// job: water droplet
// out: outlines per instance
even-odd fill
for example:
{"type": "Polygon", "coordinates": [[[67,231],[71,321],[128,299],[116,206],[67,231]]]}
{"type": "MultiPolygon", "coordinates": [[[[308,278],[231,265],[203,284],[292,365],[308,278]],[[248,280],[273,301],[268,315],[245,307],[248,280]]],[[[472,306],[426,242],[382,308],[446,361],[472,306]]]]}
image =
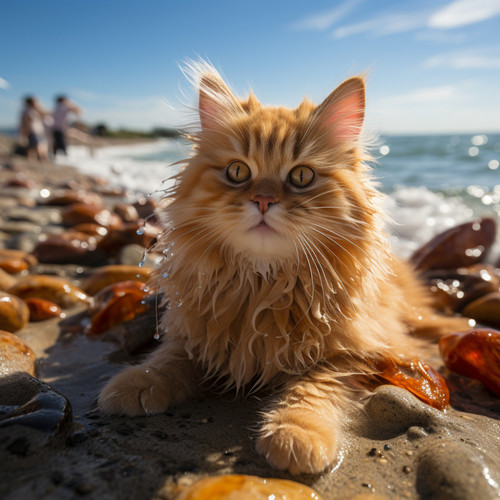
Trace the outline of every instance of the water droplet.
{"type": "Polygon", "coordinates": [[[156,340],[159,340],[160,338],[160,336],[158,332],[156,332],[153,337],[155,341],[156,340]]]}
{"type": "Polygon", "coordinates": [[[184,304],[181,302],[179,302],[177,306],[177,308],[179,308],[184,304]]]}
{"type": "Polygon", "coordinates": [[[167,278],[169,276],[167,272],[164,272],[162,275],[163,278],[167,278]]]}
{"type": "Polygon", "coordinates": [[[146,293],[150,291],[150,289],[147,285],[144,289],[144,293],[145,291],[146,293]]]}
{"type": "Polygon", "coordinates": [[[147,374],[151,371],[148,369],[146,369],[145,372],[147,374]]]}
{"type": "Polygon", "coordinates": [[[145,305],[146,303],[146,301],[145,300],[141,300],[140,303],[141,305],[145,305]]]}
{"type": "Polygon", "coordinates": [[[139,227],[141,228],[137,229],[136,234],[141,235],[143,235],[145,232],[145,228],[143,227],[139,227]]]}

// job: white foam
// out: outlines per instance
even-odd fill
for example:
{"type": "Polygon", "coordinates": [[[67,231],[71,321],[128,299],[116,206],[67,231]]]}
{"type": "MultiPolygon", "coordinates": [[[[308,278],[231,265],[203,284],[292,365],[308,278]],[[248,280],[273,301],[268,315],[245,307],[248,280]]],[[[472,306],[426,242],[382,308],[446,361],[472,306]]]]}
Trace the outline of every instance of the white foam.
{"type": "Polygon", "coordinates": [[[149,155],[172,156],[172,161],[178,160],[181,156],[181,147],[178,141],[159,140],[142,144],[96,148],[93,152],[87,146],[69,146],[67,157],[58,156],[55,161],[60,164],[72,165],[85,174],[103,177],[109,179],[111,185],[116,185],[148,194],[153,194],[161,188],[163,181],[171,176],[173,172],[169,160],[156,160],[146,159],[149,155]]]}

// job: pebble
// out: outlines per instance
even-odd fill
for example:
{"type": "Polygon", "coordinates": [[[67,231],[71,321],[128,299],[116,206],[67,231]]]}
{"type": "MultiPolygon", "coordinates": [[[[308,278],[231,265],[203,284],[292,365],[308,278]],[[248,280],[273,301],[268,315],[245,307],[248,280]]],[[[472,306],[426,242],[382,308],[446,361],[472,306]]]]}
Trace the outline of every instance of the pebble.
{"type": "Polygon", "coordinates": [[[29,308],[20,298],[13,294],[4,291],[0,291],[0,330],[5,330],[9,332],[15,332],[23,328],[29,322],[29,308]]]}
{"type": "Polygon", "coordinates": [[[475,300],[467,305],[462,312],[464,316],[472,318],[481,323],[496,327],[500,327],[500,292],[496,291],[487,294],[475,300]]]}
{"type": "Polygon", "coordinates": [[[31,375],[34,375],[35,369],[35,363],[36,357],[33,351],[15,335],[9,332],[0,330],[0,377],[18,372],[25,372],[31,375]]]}
{"type": "Polygon", "coordinates": [[[294,481],[281,479],[267,478],[245,475],[220,475],[222,476],[210,477],[200,480],[179,493],[175,500],[228,500],[240,498],[243,499],[269,499],[273,498],[291,500],[321,500],[322,498],[317,492],[305,485],[294,481]]]}
{"type": "Polygon", "coordinates": [[[109,265],[107,266],[103,266],[92,272],[88,277],[84,279],[81,285],[82,290],[92,296],[98,293],[99,291],[108,286],[115,283],[132,280],[137,281],[146,282],[152,277],[153,269],[149,267],[141,267],[134,265],[109,265]]]}
{"type": "Polygon", "coordinates": [[[42,298],[53,302],[63,308],[70,307],[89,300],[88,295],[69,281],[65,279],[44,275],[31,275],[19,279],[16,284],[9,288],[8,292],[23,299],[32,298],[42,298]]]}
{"type": "Polygon", "coordinates": [[[120,217],[109,210],[98,205],[91,205],[83,203],[77,203],[70,205],[61,212],[62,222],[68,226],[73,226],[82,223],[95,223],[110,229],[118,229],[122,224],[120,217]]]}
{"type": "Polygon", "coordinates": [[[30,317],[31,322],[41,321],[55,317],[60,317],[62,313],[61,308],[55,303],[45,299],[37,298],[29,298],[24,300],[27,305],[29,309],[30,317]]]}
{"type": "Polygon", "coordinates": [[[450,441],[442,444],[447,446],[436,445],[430,445],[424,449],[418,459],[417,480],[417,490],[422,498],[465,500],[475,499],[488,500],[499,499],[500,491],[497,481],[492,481],[485,473],[489,470],[484,460],[469,448],[450,441]]]}
{"type": "Polygon", "coordinates": [[[496,233],[496,224],[493,218],[483,218],[483,219],[459,225],[439,234],[421,247],[411,256],[410,260],[418,270],[423,271],[433,269],[446,269],[464,267],[480,262],[489,251],[495,239],[496,233]]]}
{"type": "Polygon", "coordinates": [[[2,269],[0,269],[0,289],[1,291],[5,291],[16,283],[16,278],[2,269]]]}

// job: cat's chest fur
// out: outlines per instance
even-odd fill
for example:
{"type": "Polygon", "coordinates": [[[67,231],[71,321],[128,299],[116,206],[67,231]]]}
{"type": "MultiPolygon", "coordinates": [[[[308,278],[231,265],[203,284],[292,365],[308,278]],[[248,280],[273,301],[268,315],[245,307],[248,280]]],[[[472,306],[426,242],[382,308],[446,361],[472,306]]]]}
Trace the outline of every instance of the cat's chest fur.
{"type": "Polygon", "coordinates": [[[168,286],[170,301],[169,310],[164,319],[164,324],[169,330],[178,332],[185,342],[186,350],[191,358],[198,362],[208,375],[226,379],[229,384],[240,388],[250,383],[260,385],[267,384],[279,374],[299,374],[305,372],[324,358],[328,338],[332,331],[332,316],[326,312],[323,302],[327,297],[326,292],[317,288],[313,290],[308,283],[294,272],[278,272],[276,276],[265,277],[253,271],[231,276],[212,275],[208,278],[206,273],[199,273],[197,277],[191,276],[181,287],[175,276],[168,286]]]}

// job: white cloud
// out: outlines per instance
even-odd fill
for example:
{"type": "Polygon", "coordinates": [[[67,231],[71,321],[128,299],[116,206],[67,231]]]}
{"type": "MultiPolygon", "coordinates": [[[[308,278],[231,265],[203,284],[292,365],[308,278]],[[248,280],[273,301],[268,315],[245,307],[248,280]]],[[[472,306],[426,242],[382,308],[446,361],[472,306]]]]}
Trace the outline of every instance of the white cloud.
{"type": "Polygon", "coordinates": [[[293,24],[291,28],[298,30],[311,30],[320,31],[325,30],[347,15],[351,11],[359,4],[365,0],[348,0],[334,8],[314,15],[309,16],[293,24]]]}
{"type": "Polygon", "coordinates": [[[353,24],[338,28],[333,31],[334,38],[341,38],[362,33],[369,33],[376,36],[380,36],[411,31],[424,27],[428,17],[428,12],[423,12],[400,13],[388,14],[383,16],[353,24]]]}
{"type": "Polygon", "coordinates": [[[500,56],[492,56],[469,52],[456,52],[458,53],[444,54],[440,54],[432,57],[424,62],[424,67],[428,68],[443,67],[458,69],[496,69],[500,68],[500,56]]]}
{"type": "Polygon", "coordinates": [[[459,27],[489,19],[500,14],[500,0],[456,0],[434,13],[429,19],[428,25],[433,28],[447,29],[459,27]]]}
{"type": "Polygon", "coordinates": [[[442,86],[419,88],[407,93],[390,96],[381,99],[381,104],[385,106],[392,106],[396,105],[400,106],[424,103],[442,102],[443,101],[457,98],[460,94],[459,90],[456,86],[450,85],[442,85],[442,86]]]}
{"type": "Polygon", "coordinates": [[[10,88],[10,85],[8,81],[1,77],[0,78],[0,89],[6,90],[10,88]]]}

